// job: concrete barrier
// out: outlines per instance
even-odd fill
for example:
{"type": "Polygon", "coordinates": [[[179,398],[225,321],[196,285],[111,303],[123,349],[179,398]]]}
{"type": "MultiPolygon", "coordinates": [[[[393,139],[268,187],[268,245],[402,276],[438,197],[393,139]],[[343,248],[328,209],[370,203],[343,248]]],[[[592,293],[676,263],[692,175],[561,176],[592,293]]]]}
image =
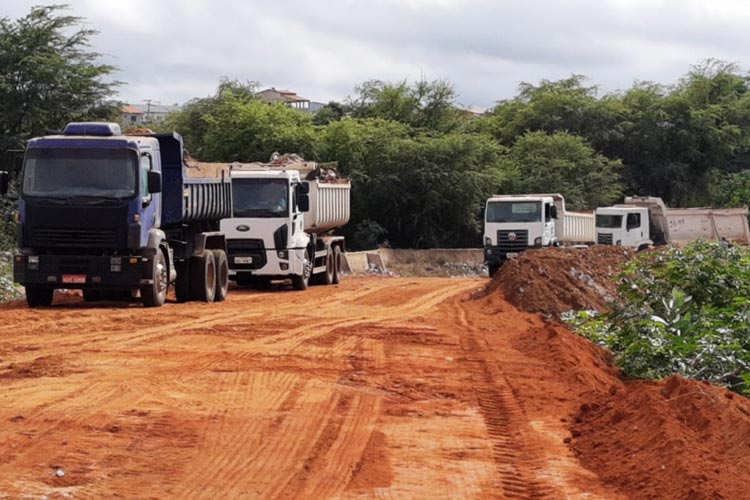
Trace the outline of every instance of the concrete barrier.
{"type": "Polygon", "coordinates": [[[481,266],[484,260],[483,249],[395,249],[381,248],[376,250],[357,252],[347,252],[345,255],[350,273],[366,273],[374,266],[379,269],[378,261],[387,270],[389,266],[411,264],[423,264],[427,266],[439,266],[446,263],[461,264],[467,264],[471,266],[481,266]]]}

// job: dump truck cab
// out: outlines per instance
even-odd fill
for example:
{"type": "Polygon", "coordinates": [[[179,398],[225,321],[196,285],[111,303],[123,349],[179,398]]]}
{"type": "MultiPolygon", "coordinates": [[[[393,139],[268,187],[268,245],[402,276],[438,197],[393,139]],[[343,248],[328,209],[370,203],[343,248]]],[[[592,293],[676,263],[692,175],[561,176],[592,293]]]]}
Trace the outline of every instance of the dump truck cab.
{"type": "Polygon", "coordinates": [[[649,237],[650,233],[649,212],[648,208],[629,205],[617,205],[610,207],[596,208],[596,243],[602,245],[619,245],[631,248],[640,249],[653,245],[653,241],[649,237]]]}

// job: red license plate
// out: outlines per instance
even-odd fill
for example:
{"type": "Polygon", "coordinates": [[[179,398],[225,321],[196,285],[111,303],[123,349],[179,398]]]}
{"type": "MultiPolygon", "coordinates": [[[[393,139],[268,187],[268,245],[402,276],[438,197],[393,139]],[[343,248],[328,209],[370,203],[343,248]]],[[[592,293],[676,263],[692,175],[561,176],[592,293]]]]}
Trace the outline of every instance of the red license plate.
{"type": "Polygon", "coordinates": [[[85,284],[86,282],[86,275],[63,275],[62,278],[62,283],[77,284],[85,284]]]}

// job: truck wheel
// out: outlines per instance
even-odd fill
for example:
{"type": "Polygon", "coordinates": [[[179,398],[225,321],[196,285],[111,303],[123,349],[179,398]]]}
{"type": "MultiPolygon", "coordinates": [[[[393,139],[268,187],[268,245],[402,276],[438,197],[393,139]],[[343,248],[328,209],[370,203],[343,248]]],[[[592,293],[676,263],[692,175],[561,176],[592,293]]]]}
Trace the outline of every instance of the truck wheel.
{"type": "Polygon", "coordinates": [[[102,295],[99,290],[85,289],[82,290],[84,300],[87,302],[97,302],[102,300],[102,295]]]}
{"type": "Polygon", "coordinates": [[[302,274],[300,275],[292,275],[292,285],[295,290],[303,290],[307,289],[309,283],[312,270],[312,263],[310,260],[309,254],[307,251],[304,258],[302,274]]]}
{"type": "Polygon", "coordinates": [[[326,268],[325,272],[322,277],[323,284],[327,285],[331,285],[334,281],[335,273],[335,269],[334,252],[332,247],[329,247],[326,257],[326,268]]]}
{"type": "Polygon", "coordinates": [[[228,259],[225,250],[212,250],[215,263],[216,275],[216,284],[215,286],[216,290],[214,300],[216,302],[224,301],[227,295],[229,283],[229,278],[228,259]]]}
{"type": "Polygon", "coordinates": [[[30,285],[25,287],[26,299],[29,307],[33,307],[50,306],[52,303],[54,290],[55,289],[30,285]]]}
{"type": "Polygon", "coordinates": [[[175,292],[177,303],[184,303],[189,301],[191,297],[190,292],[190,269],[189,260],[179,262],[175,262],[175,269],[177,273],[177,276],[175,280],[175,292]]]}
{"type": "Polygon", "coordinates": [[[341,280],[343,272],[342,270],[343,264],[342,266],[343,257],[340,246],[337,245],[333,247],[333,251],[334,273],[332,283],[335,284],[339,284],[341,280]]]}
{"type": "Polygon", "coordinates": [[[216,270],[215,263],[212,252],[208,251],[198,256],[191,257],[190,262],[190,279],[191,299],[206,302],[213,302],[215,297],[216,289],[216,270]]]}
{"type": "Polygon", "coordinates": [[[490,278],[494,277],[496,273],[497,273],[501,266],[502,265],[494,264],[488,264],[488,270],[489,276],[490,278]]]}
{"type": "Polygon", "coordinates": [[[153,280],[152,284],[144,286],[140,288],[141,300],[145,307],[159,307],[163,305],[165,301],[167,292],[169,279],[168,274],[168,270],[165,257],[163,252],[158,250],[152,262],[152,272],[153,280]]]}

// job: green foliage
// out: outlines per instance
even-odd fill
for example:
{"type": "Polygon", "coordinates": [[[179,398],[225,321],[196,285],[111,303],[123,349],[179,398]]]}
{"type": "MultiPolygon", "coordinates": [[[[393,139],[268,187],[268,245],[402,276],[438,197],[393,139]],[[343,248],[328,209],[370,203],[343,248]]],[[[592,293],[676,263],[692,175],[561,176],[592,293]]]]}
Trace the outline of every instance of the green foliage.
{"type": "Polygon", "coordinates": [[[395,247],[445,247],[476,246],[481,232],[481,208],[485,199],[492,193],[503,179],[501,160],[503,150],[490,137],[477,134],[456,133],[434,136],[427,134],[412,135],[409,127],[396,122],[379,119],[345,119],[331,124],[320,132],[319,157],[327,161],[337,161],[341,172],[352,179],[352,219],[354,227],[348,229],[354,246],[365,247],[373,244],[373,237],[358,241],[365,234],[358,224],[361,220],[369,229],[376,220],[378,226],[376,241],[386,235],[390,244],[395,247]]]}
{"type": "Polygon", "coordinates": [[[378,80],[368,80],[356,88],[357,95],[350,102],[353,116],[359,118],[379,118],[403,123],[413,127],[445,132],[455,130],[460,123],[463,115],[454,105],[456,94],[453,84],[443,80],[427,81],[421,80],[411,85],[404,81],[395,84],[378,80]]]}
{"type": "Polygon", "coordinates": [[[331,101],[313,115],[313,124],[321,126],[324,125],[328,125],[329,123],[341,120],[348,113],[348,107],[340,103],[333,101],[331,101]]]}
{"type": "Polygon", "coordinates": [[[676,373],[686,377],[707,380],[750,395],[750,250],[744,247],[726,247],[718,243],[696,242],[683,249],[673,248],[660,253],[641,254],[631,262],[623,274],[621,290],[625,305],[615,305],[611,313],[595,317],[588,313],[579,314],[575,322],[580,332],[612,350],[617,357],[618,363],[628,375],[638,378],[662,378],[676,373]]]}
{"type": "Polygon", "coordinates": [[[541,132],[530,132],[517,139],[512,147],[506,160],[513,175],[507,187],[507,192],[528,193],[560,192],[564,194],[568,206],[573,209],[593,208],[609,204],[620,198],[622,188],[619,175],[621,163],[598,154],[580,137],[563,132],[558,132],[551,135],[541,132]]]}
{"type": "Polygon", "coordinates": [[[733,173],[714,172],[711,178],[710,193],[710,197],[714,205],[720,207],[741,207],[750,205],[750,170],[744,170],[744,171],[733,173]]]}
{"type": "Polygon", "coordinates": [[[86,119],[91,116],[105,116],[113,110],[97,103],[112,94],[119,83],[103,81],[116,69],[112,66],[96,63],[99,54],[89,50],[89,41],[97,32],[84,26],[83,18],[63,14],[64,5],[34,6],[28,15],[16,20],[0,18],[0,149],[22,146],[25,139],[44,133],[48,129],[59,129],[70,121],[86,119]]]}

